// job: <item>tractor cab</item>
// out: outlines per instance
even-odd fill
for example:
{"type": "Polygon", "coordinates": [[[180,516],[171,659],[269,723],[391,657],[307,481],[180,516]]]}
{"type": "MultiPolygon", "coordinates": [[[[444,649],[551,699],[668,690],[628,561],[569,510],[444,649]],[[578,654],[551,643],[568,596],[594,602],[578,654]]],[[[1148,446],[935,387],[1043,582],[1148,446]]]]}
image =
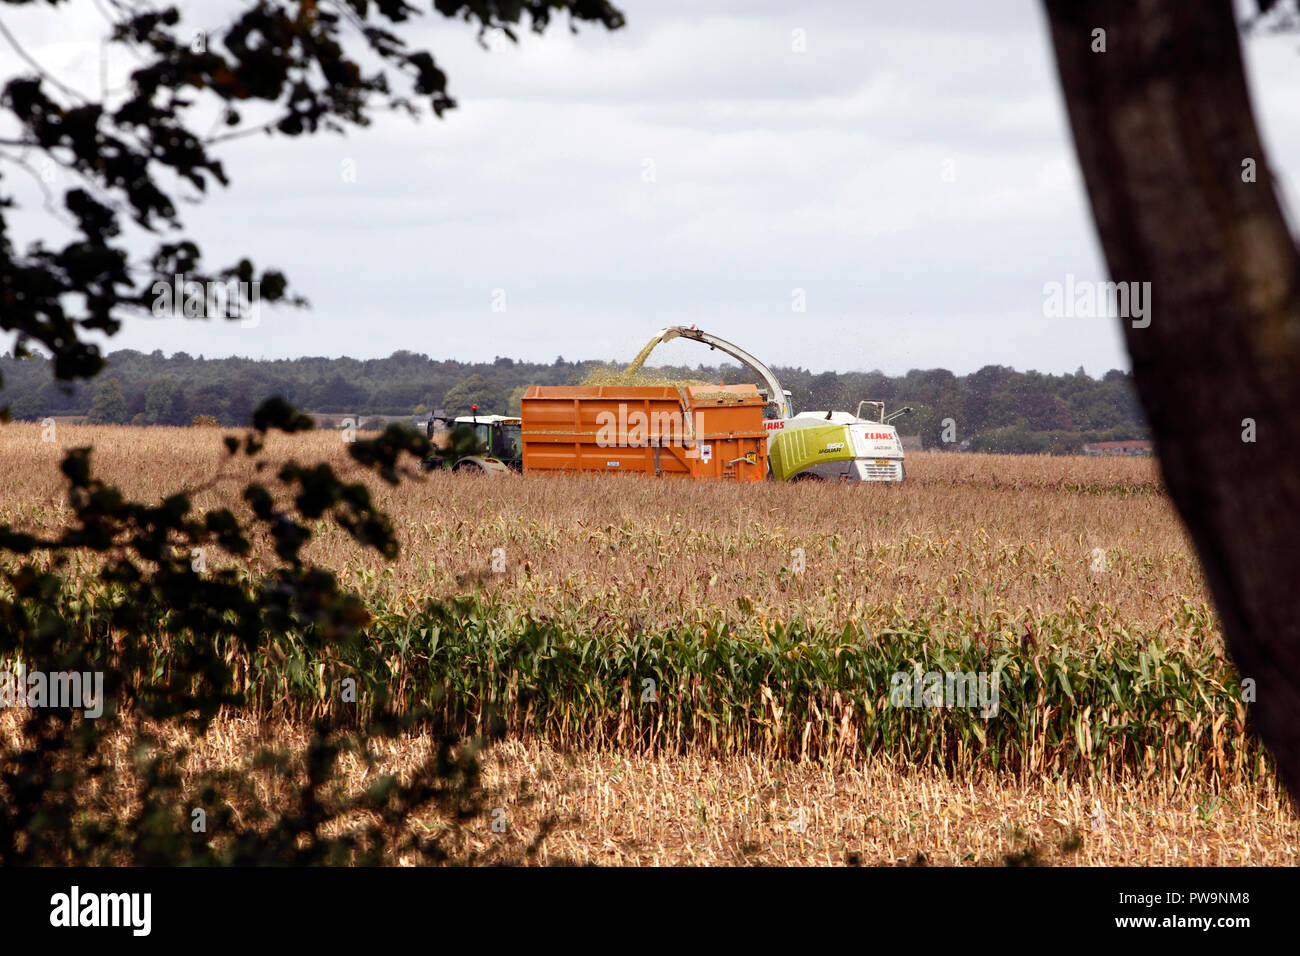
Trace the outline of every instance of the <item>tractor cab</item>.
{"type": "Polygon", "coordinates": [[[475,436],[486,450],[488,456],[495,458],[517,470],[522,460],[521,418],[493,415],[491,416],[460,416],[455,421],[457,425],[468,425],[473,429],[475,436]]]}

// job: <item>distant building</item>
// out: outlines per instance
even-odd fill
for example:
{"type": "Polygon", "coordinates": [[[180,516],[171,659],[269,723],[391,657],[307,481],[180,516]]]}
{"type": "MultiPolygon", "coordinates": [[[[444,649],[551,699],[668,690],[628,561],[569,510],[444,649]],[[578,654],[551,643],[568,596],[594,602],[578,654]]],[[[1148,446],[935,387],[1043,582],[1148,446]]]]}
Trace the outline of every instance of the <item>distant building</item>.
{"type": "Polygon", "coordinates": [[[1083,444],[1083,450],[1086,455],[1103,456],[1119,455],[1124,456],[1149,456],[1154,454],[1153,442],[1146,440],[1132,440],[1130,441],[1110,441],[1087,443],[1083,444]]]}

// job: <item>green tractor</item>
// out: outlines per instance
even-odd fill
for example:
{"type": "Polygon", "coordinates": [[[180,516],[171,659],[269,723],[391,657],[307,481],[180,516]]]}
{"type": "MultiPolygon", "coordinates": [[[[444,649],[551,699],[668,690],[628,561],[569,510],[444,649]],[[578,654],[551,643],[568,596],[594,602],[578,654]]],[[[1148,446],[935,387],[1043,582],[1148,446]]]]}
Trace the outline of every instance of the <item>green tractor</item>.
{"type": "Polygon", "coordinates": [[[454,417],[436,411],[426,423],[426,435],[435,447],[434,453],[420,463],[423,470],[450,470],[456,473],[487,475],[502,475],[522,471],[521,418],[499,415],[479,415],[475,404],[471,415],[454,417]]]}

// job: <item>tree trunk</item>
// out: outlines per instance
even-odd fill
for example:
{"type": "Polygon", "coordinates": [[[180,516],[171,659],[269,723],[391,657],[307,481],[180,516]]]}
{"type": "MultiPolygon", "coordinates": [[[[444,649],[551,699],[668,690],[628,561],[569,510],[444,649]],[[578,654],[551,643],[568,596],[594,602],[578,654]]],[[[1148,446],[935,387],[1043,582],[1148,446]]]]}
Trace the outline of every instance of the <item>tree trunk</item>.
{"type": "Polygon", "coordinates": [[[1300,260],[1280,206],[1252,113],[1231,0],[1045,0],[1062,88],[1100,240],[1114,282],[1150,282],[1149,327],[1121,318],[1140,396],[1148,415],[1167,486],[1199,555],[1223,625],[1228,650],[1244,678],[1255,681],[1254,726],[1273,755],[1292,798],[1300,798],[1300,425],[1300,260]],[[1098,29],[1104,30],[1105,52],[1094,52],[1098,29]]]}

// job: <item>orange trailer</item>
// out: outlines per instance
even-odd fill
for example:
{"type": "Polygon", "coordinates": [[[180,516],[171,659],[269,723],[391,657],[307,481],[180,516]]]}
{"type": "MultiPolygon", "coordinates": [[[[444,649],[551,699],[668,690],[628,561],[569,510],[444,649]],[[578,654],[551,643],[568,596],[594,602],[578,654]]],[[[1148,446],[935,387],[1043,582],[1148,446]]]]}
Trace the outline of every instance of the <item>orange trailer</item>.
{"type": "Polygon", "coordinates": [[[754,385],[652,386],[603,385],[599,386],[531,386],[521,400],[523,472],[592,471],[686,477],[700,479],[762,480],[767,474],[767,437],[763,423],[764,399],[754,385]]]}

